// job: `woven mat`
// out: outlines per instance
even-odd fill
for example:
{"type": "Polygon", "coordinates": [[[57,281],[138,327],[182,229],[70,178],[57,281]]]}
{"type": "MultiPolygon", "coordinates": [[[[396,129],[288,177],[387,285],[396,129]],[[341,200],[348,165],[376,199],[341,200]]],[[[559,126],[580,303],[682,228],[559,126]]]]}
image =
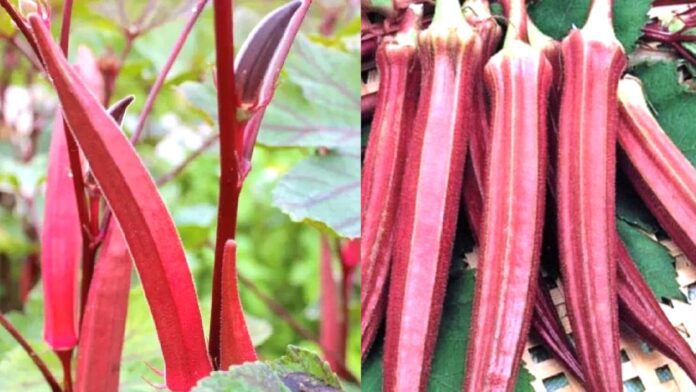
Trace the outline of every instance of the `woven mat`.
{"type": "MultiPolygon", "coordinates": [[[[630,392],[646,391],[655,392],[689,392],[696,391],[696,387],[676,363],[658,352],[653,350],[629,330],[622,329],[621,334],[622,373],[624,382],[624,390],[630,392]]],[[[662,308],[671,322],[688,341],[692,348],[696,351],[696,268],[681,253],[671,241],[662,242],[676,258],[677,281],[690,303],[672,300],[670,305],[661,304],[662,308]]],[[[577,380],[567,373],[564,369],[538,341],[530,339],[523,356],[525,366],[536,379],[532,385],[537,392],[572,392],[585,390],[577,380]]],[[[552,290],[551,295],[562,319],[563,324],[567,332],[571,332],[560,281],[559,287],[552,290]]]]}

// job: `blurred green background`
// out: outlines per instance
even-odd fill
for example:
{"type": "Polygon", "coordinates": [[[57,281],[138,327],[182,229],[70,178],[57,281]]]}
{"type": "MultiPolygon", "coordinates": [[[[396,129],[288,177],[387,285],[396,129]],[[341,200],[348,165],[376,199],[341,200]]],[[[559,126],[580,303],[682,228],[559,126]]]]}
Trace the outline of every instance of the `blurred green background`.
{"type": "MultiPolygon", "coordinates": [[[[335,239],[359,236],[359,57],[359,22],[357,1],[315,0],[280,79],[278,92],[264,122],[253,162],[253,168],[242,192],[238,230],[239,272],[259,290],[281,304],[312,337],[302,336],[277,314],[247,285],[240,286],[243,303],[260,356],[271,359],[282,355],[290,343],[321,352],[316,340],[320,321],[319,249],[321,233],[335,239]],[[314,185],[325,193],[340,188],[348,191],[321,201],[314,192],[314,185]]],[[[57,361],[42,340],[42,294],[39,282],[23,305],[21,271],[35,266],[38,244],[33,233],[41,223],[48,144],[56,98],[48,83],[20,53],[27,45],[17,35],[4,12],[0,12],[0,67],[0,92],[5,93],[0,118],[0,307],[59,375],[57,361]]],[[[125,118],[124,131],[132,132],[149,90],[179,34],[193,3],[173,0],[135,1],[76,1],[69,59],[75,59],[80,45],[89,48],[104,67],[124,59],[111,102],[131,93],[137,98],[125,118]],[[138,34],[128,49],[125,33],[138,34]],[[142,15],[142,31],[134,29],[142,15]]],[[[214,48],[212,5],[202,15],[161,92],[137,150],[156,179],[168,173],[216,132],[213,83],[214,48]]],[[[195,280],[207,332],[216,218],[218,168],[217,145],[213,145],[160,190],[178,226],[195,280]]],[[[163,368],[154,328],[142,293],[134,275],[122,367],[122,389],[128,391],[153,390],[144,380],[160,385],[163,380],[147,367],[163,368]]],[[[0,330],[0,390],[48,390],[30,361],[4,331],[0,330]]],[[[285,1],[235,1],[235,30],[238,46],[264,14],[285,1]]],[[[360,377],[358,281],[351,289],[349,337],[346,364],[353,374],[360,377]]],[[[58,36],[61,2],[51,1],[54,35],[58,36]]],[[[337,279],[340,269],[335,256],[337,279]]]]}

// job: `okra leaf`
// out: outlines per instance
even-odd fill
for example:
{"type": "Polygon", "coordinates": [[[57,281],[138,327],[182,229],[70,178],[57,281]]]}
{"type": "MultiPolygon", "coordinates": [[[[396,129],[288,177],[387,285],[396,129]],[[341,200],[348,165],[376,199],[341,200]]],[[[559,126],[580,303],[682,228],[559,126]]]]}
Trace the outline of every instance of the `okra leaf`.
{"type": "Polygon", "coordinates": [[[452,267],[459,270],[449,280],[435,353],[433,360],[431,376],[429,384],[429,390],[437,390],[441,388],[445,390],[460,390],[464,380],[467,348],[470,337],[469,333],[463,334],[462,331],[470,331],[473,304],[474,280],[474,271],[470,269],[462,270],[460,260],[458,269],[456,265],[452,267]]]}
{"type": "Polygon", "coordinates": [[[202,116],[205,121],[212,125],[217,123],[218,114],[217,103],[217,92],[215,87],[210,83],[205,83],[194,81],[185,81],[176,87],[176,89],[195,111],[202,116]]]}
{"type": "Polygon", "coordinates": [[[11,21],[10,17],[5,12],[1,12],[3,13],[0,13],[0,32],[1,34],[9,36],[11,33],[15,31],[15,29],[14,25],[11,21]]]}
{"type": "Polygon", "coordinates": [[[392,5],[392,0],[366,0],[361,3],[363,3],[365,7],[378,8],[391,9],[392,5]]]}
{"type": "Polygon", "coordinates": [[[617,208],[616,213],[618,217],[631,224],[637,226],[643,230],[654,234],[660,230],[659,224],[640,197],[633,188],[629,181],[624,174],[619,171],[617,174],[616,197],[616,202],[617,208]]]}
{"type": "Polygon", "coordinates": [[[200,381],[193,391],[198,392],[231,391],[249,392],[262,390],[280,392],[313,391],[322,392],[343,391],[336,375],[332,373],[328,365],[314,353],[289,345],[286,355],[278,359],[264,362],[255,362],[232,367],[227,371],[219,371],[200,381]]]}
{"type": "Polygon", "coordinates": [[[362,377],[362,389],[364,392],[381,391],[382,387],[383,373],[383,350],[382,343],[374,347],[366,359],[362,364],[362,369],[361,373],[362,377]]]}
{"type": "Polygon", "coordinates": [[[356,152],[360,142],[360,59],[356,50],[344,51],[315,43],[300,35],[296,41],[291,54],[286,61],[285,71],[290,82],[281,81],[274,100],[269,107],[261,127],[259,142],[268,146],[339,147],[356,152]]]}
{"type": "Polygon", "coordinates": [[[665,247],[650,237],[644,232],[622,220],[617,220],[617,226],[620,236],[626,245],[634,261],[658,300],[662,298],[670,298],[684,301],[684,295],[680,290],[676,280],[676,273],[673,264],[673,259],[665,247]]]}
{"type": "MultiPolygon", "coordinates": [[[[24,232],[23,222],[13,214],[3,209],[0,212],[0,254],[10,254],[16,257],[26,256],[30,253],[36,251],[36,245],[27,239],[24,232]]],[[[4,297],[10,289],[0,285],[0,297],[4,297]]]]}
{"type": "MultiPolygon", "coordinates": [[[[543,0],[529,7],[529,13],[537,26],[546,34],[558,39],[565,37],[572,26],[583,26],[589,10],[590,0],[578,0],[574,1],[560,0],[543,0]]],[[[647,21],[647,13],[651,6],[652,0],[615,0],[614,5],[614,27],[617,37],[628,54],[635,50],[636,42],[641,34],[641,30],[647,21]]]]}
{"type": "Polygon", "coordinates": [[[654,110],[655,116],[662,127],[691,163],[696,165],[696,93],[688,90],[686,86],[680,84],[677,69],[677,62],[657,62],[652,65],[642,64],[631,71],[642,80],[648,101],[654,110]]]}
{"type": "Polygon", "coordinates": [[[353,150],[338,150],[330,152],[326,155],[316,155],[305,159],[283,176],[273,192],[273,203],[291,217],[294,221],[307,221],[317,224],[327,226],[343,237],[355,238],[360,236],[360,159],[358,147],[353,150]]]}

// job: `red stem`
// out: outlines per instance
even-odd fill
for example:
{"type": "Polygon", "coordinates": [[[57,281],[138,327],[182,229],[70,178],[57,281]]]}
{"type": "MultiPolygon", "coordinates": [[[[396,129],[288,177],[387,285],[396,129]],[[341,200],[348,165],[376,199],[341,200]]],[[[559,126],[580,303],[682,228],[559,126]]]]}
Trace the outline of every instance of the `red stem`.
{"type": "Polygon", "coordinates": [[[8,319],[0,312],[0,324],[15,340],[25,351],[39,370],[53,392],[61,392],[62,388],[48,368],[45,363],[8,319]]]}
{"type": "Polygon", "coordinates": [[[219,366],[220,350],[221,291],[223,255],[225,243],[230,239],[235,239],[239,193],[241,189],[240,174],[240,160],[243,143],[243,131],[240,127],[236,115],[239,103],[236,87],[234,68],[233,2],[229,0],[214,0],[215,37],[218,93],[218,106],[220,133],[220,168],[218,221],[213,279],[209,351],[215,367],[219,366]]]}
{"type": "Polygon", "coordinates": [[[73,0],[65,0],[63,8],[63,13],[61,29],[60,36],[60,46],[67,58],[68,53],[69,43],[69,36],[72,17],[73,0]]]}
{"type": "MultiPolygon", "coordinates": [[[[99,195],[90,195],[88,202],[89,206],[90,219],[89,226],[83,225],[83,233],[87,232],[89,234],[85,237],[83,236],[82,282],[81,293],[81,298],[80,321],[84,315],[86,306],[95,268],[95,259],[99,243],[94,239],[100,236],[99,217],[101,198],[99,195]]],[[[67,128],[67,123],[63,125],[67,128]]]]}
{"type": "Polygon", "coordinates": [[[154,84],[150,91],[141,113],[136,127],[131,137],[131,143],[135,145],[140,138],[148,117],[152,110],[155,101],[164,84],[169,73],[180,53],[201,13],[202,13],[209,0],[199,0],[195,6],[193,12],[187,22],[177,40],[154,84]]]}
{"type": "Polygon", "coordinates": [[[55,351],[60,361],[63,368],[64,384],[63,388],[64,392],[73,392],[72,373],[72,365],[71,367],[73,351],[71,348],[71,350],[61,351],[55,351]]]}
{"type": "MultiPolygon", "coordinates": [[[[87,202],[84,190],[84,181],[79,148],[73,135],[70,131],[67,123],[64,119],[63,125],[63,129],[66,135],[66,139],[73,182],[77,204],[78,213],[82,230],[83,266],[83,271],[82,292],[84,293],[81,304],[84,306],[91,279],[91,272],[88,277],[84,273],[85,261],[89,260],[88,258],[90,231],[89,233],[90,221],[87,208],[87,202]]],[[[63,7],[63,15],[60,36],[60,46],[66,58],[68,57],[69,47],[69,36],[72,18],[73,0],[65,0],[63,7]]],[[[56,351],[64,371],[64,390],[67,392],[72,392],[72,384],[71,363],[73,350],[67,351],[56,351]]]]}
{"type": "MultiPolygon", "coordinates": [[[[72,134],[69,130],[68,124],[64,121],[64,131],[66,135],[70,165],[77,202],[77,207],[83,236],[83,288],[82,290],[84,294],[82,304],[84,305],[86,298],[86,292],[89,287],[90,278],[85,276],[85,263],[89,258],[86,256],[90,253],[88,249],[89,243],[89,227],[91,226],[84,189],[84,180],[80,157],[79,148],[72,134]]],[[[69,50],[69,34],[71,25],[73,2],[72,0],[66,0],[63,9],[63,15],[60,36],[60,47],[67,59],[69,50]]]]}
{"type": "Polygon", "coordinates": [[[19,13],[12,5],[8,0],[0,0],[0,7],[4,8],[12,20],[28,41],[37,57],[41,60],[41,56],[38,47],[30,29],[23,18],[19,13]]]}

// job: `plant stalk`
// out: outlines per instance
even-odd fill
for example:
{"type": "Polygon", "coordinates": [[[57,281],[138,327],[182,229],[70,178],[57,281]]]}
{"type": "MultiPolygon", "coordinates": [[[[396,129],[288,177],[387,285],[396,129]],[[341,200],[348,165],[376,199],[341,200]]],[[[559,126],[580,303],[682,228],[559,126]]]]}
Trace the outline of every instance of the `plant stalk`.
{"type": "Polygon", "coordinates": [[[217,98],[218,104],[220,135],[220,162],[219,203],[212,294],[211,317],[209,340],[209,353],[216,369],[220,363],[220,336],[223,257],[225,245],[229,239],[235,239],[239,196],[241,190],[240,171],[240,162],[243,145],[243,131],[237,118],[237,111],[241,107],[236,89],[234,59],[233,2],[229,0],[214,0],[214,17],[218,94],[217,98]]]}
{"type": "Polygon", "coordinates": [[[145,126],[147,120],[153,108],[155,102],[165,82],[167,77],[180,53],[198,19],[208,2],[208,0],[199,0],[194,7],[194,10],[176,41],[171,51],[163,68],[160,72],[154,84],[150,90],[142,111],[140,115],[135,129],[131,137],[131,143],[134,145],[138,143],[145,126]]]}
{"type": "Polygon", "coordinates": [[[62,392],[62,388],[45,363],[21,334],[7,318],[0,312],[0,324],[24,350],[28,354],[32,361],[39,370],[43,376],[52,391],[53,392],[62,392]]]}

